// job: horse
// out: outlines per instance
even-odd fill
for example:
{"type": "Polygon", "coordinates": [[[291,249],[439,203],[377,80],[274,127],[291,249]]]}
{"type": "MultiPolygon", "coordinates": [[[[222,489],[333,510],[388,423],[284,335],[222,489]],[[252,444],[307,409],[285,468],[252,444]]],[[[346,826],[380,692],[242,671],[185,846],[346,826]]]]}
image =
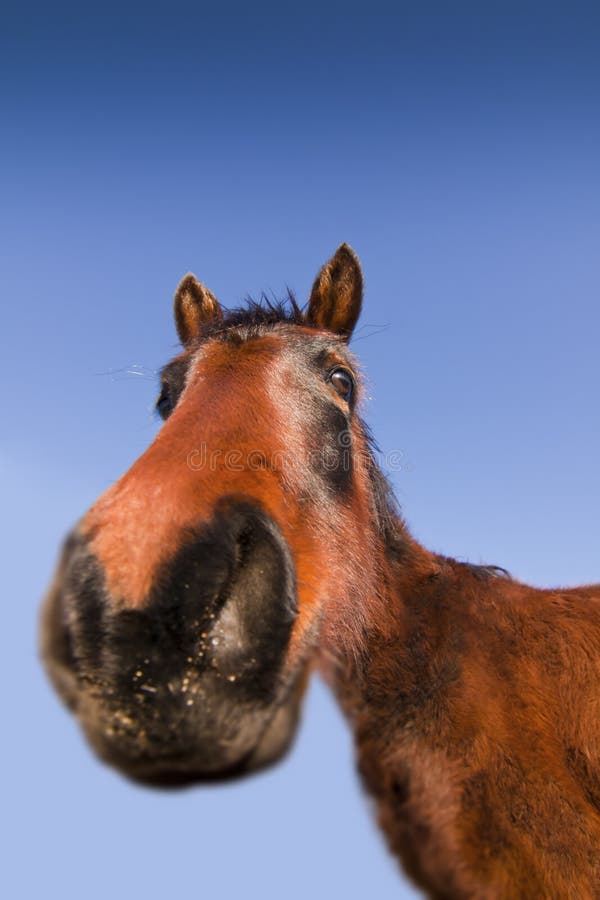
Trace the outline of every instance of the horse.
{"type": "Polygon", "coordinates": [[[249,302],[245,307],[226,311],[211,292],[189,273],[175,293],[174,314],[182,350],[162,371],[157,409],[164,423],[148,449],[91,507],[67,538],[42,613],[42,656],[55,689],[76,715],[96,754],[131,778],[152,785],[170,785],[243,776],[279,760],[291,745],[310,668],[317,666],[334,691],[354,733],[358,766],[391,848],[415,882],[433,898],[600,897],[600,585],[561,590],[540,590],[518,582],[500,568],[467,564],[429,551],[412,537],[376,459],[372,438],[360,414],[362,376],[348,344],[361,310],[364,277],[353,249],[343,243],[318,273],[305,311],[294,300],[249,302]]]}

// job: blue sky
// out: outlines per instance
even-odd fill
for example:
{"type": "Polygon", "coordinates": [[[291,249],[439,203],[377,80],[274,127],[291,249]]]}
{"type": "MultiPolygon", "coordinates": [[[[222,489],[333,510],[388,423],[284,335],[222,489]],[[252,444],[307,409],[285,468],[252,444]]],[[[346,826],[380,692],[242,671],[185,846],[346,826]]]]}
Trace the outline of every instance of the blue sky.
{"type": "Polygon", "coordinates": [[[157,370],[176,350],[170,300],[179,278],[191,268],[228,306],[262,290],[284,293],[288,284],[304,300],[318,268],[344,239],[362,259],[366,282],[365,308],[353,346],[364,365],[371,397],[365,412],[383,451],[401,450],[404,466],[392,479],[412,532],[429,548],[477,562],[497,563],[537,585],[600,581],[598,502],[600,498],[598,405],[600,302],[600,20],[592,4],[373,3],[169,5],[159,7],[3,6],[1,37],[0,289],[3,303],[2,357],[7,374],[0,450],[8,621],[4,644],[8,740],[4,740],[5,804],[12,843],[5,872],[11,898],[60,893],[64,899],[138,896],[153,900],[169,892],[226,897],[407,897],[355,779],[350,738],[327,692],[315,684],[306,707],[303,731],[291,758],[272,772],[237,785],[164,795],[133,787],[94,761],[46,685],[35,657],[35,619],[60,538],[72,522],[142,451],[158,427],[152,415],[157,370]]]}

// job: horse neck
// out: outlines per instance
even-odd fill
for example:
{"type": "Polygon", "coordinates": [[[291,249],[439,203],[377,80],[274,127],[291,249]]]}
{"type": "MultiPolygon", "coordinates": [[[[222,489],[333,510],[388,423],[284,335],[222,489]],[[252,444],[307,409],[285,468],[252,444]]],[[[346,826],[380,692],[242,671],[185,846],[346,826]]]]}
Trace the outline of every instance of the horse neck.
{"type": "Polygon", "coordinates": [[[335,691],[347,715],[354,720],[366,704],[371,703],[380,690],[384,702],[390,698],[390,685],[378,669],[378,665],[385,671],[393,665],[394,658],[402,654],[417,621],[422,622],[431,634],[443,628],[443,622],[437,621],[432,609],[423,609],[423,601],[446,567],[447,561],[427,550],[413,539],[400,516],[395,515],[389,519],[384,540],[380,540],[373,555],[369,572],[365,573],[355,593],[342,604],[336,604],[333,614],[325,613],[321,636],[319,667],[322,675],[335,691]]]}

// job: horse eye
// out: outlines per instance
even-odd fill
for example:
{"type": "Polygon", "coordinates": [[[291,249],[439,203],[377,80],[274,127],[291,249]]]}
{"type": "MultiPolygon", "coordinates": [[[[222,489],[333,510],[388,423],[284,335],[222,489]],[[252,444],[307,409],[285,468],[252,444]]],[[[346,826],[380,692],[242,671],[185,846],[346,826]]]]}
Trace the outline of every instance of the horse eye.
{"type": "Polygon", "coordinates": [[[340,397],[349,403],[351,401],[354,391],[354,381],[352,375],[346,370],[341,368],[337,368],[330,373],[329,380],[340,397]]]}
{"type": "Polygon", "coordinates": [[[155,405],[155,408],[160,417],[164,420],[171,414],[173,407],[170,395],[167,389],[163,388],[159,397],[155,405]]]}

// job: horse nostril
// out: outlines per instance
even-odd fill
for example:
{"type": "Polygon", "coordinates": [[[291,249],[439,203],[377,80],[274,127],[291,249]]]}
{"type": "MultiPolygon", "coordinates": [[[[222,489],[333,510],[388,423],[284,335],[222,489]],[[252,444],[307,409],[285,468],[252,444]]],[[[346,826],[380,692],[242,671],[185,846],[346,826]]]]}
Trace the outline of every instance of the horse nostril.
{"type": "Polygon", "coordinates": [[[251,557],[253,550],[264,535],[261,529],[256,530],[256,522],[245,523],[242,531],[235,537],[235,544],[233,574],[237,570],[243,568],[251,557]]]}
{"type": "Polygon", "coordinates": [[[239,535],[236,542],[236,565],[243,565],[244,560],[251,548],[253,542],[253,538],[251,528],[247,526],[239,535]]]}
{"type": "MultiPolygon", "coordinates": [[[[201,526],[196,540],[189,542],[161,573],[153,602],[158,608],[167,604],[178,609],[182,629],[189,635],[200,633],[205,640],[199,647],[204,659],[215,670],[230,681],[260,679],[259,672],[267,672],[266,678],[272,682],[274,668],[281,664],[297,611],[295,576],[289,548],[276,524],[258,509],[247,503],[222,503],[208,526],[201,526]]],[[[193,647],[187,646],[193,656],[193,647]]]]}
{"type": "Polygon", "coordinates": [[[235,540],[233,546],[232,569],[232,575],[239,567],[243,566],[247,550],[247,546],[249,539],[246,534],[242,534],[237,538],[235,540]]]}
{"type": "Polygon", "coordinates": [[[213,652],[213,663],[229,681],[244,679],[266,690],[275,683],[274,673],[282,663],[297,610],[295,575],[289,549],[275,523],[258,510],[246,504],[239,504],[224,509],[219,524],[234,543],[234,564],[221,593],[222,608],[216,620],[213,636],[216,640],[218,649],[213,652]]]}

